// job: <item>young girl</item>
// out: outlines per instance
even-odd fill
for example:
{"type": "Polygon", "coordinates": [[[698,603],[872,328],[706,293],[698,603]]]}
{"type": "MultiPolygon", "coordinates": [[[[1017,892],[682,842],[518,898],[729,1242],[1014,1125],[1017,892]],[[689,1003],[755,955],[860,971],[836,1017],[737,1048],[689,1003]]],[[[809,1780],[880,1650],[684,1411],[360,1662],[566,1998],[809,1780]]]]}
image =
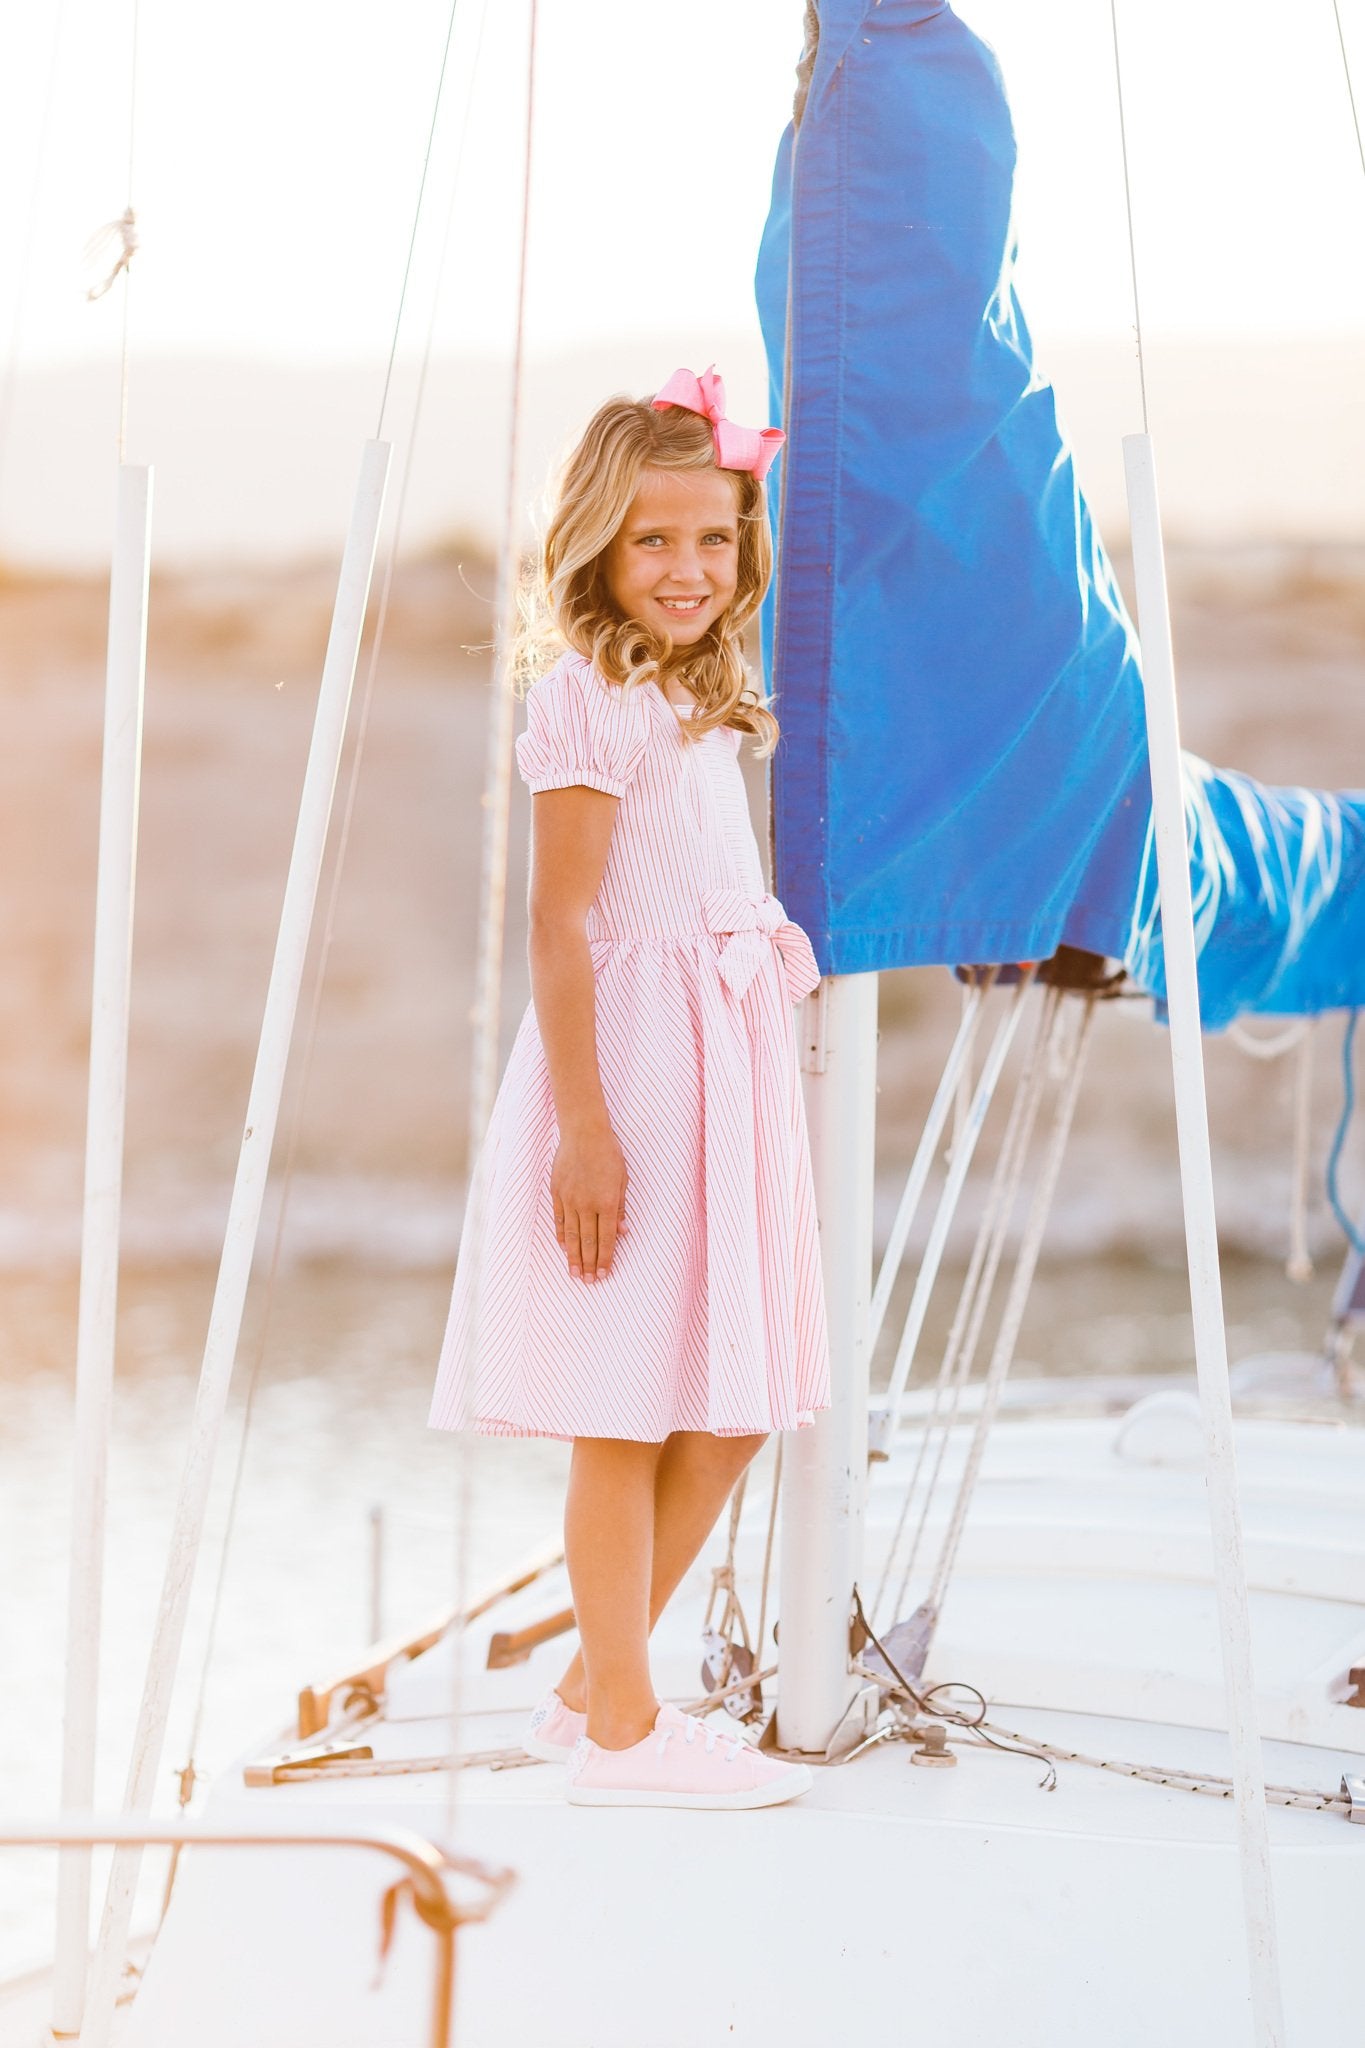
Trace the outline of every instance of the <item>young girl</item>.
{"type": "Polygon", "coordinates": [[[581,1649],[532,1716],[525,1746],[538,1757],[569,1758],[568,1798],[575,1803],[749,1807],[782,1802],[809,1788],[812,1775],[657,1700],[646,1639],[768,1431],[803,1429],[829,1401],[828,1345],[810,1161],[792,1007],[820,981],[808,938],[766,890],[737,754],[746,732],[770,755],[779,726],[749,684],[740,644],[772,572],[762,479],[783,436],[726,421],[720,378],[678,370],[653,400],[611,399],[597,411],[565,467],[539,565],[541,610],[559,657],[531,688],[516,758],[533,797],[529,957],[532,988],[473,1173],[430,1420],[434,1427],[573,1440],[564,1540],[581,1649]]]}

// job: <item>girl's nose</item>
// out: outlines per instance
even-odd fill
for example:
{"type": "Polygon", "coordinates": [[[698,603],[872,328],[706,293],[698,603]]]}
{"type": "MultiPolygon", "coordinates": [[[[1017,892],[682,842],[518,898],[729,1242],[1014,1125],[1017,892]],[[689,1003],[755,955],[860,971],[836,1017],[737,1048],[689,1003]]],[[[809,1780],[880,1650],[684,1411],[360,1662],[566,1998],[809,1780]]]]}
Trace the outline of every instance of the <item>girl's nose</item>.
{"type": "Polygon", "coordinates": [[[700,549],[694,544],[683,541],[678,544],[670,570],[670,580],[680,584],[690,586],[705,579],[704,563],[700,549]]]}

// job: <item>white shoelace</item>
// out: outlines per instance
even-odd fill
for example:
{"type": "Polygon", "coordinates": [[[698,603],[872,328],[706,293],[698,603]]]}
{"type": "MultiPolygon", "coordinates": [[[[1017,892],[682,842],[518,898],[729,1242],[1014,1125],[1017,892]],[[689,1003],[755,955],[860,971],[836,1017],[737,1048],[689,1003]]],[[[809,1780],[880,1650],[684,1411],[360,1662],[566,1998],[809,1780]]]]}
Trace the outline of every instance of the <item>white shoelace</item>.
{"type": "MultiPolygon", "coordinates": [[[[685,1741],[692,1745],[699,1730],[705,1735],[705,1751],[710,1754],[716,1749],[719,1732],[714,1725],[708,1726],[695,1716],[689,1715],[685,1717],[686,1723],[685,1741]]],[[[742,1736],[735,1736],[725,1753],[724,1761],[733,1761],[747,1746],[742,1736]]],[[[658,1753],[662,1755],[671,1736],[678,1732],[677,1723],[670,1723],[660,1731],[657,1747],[658,1753]]]]}

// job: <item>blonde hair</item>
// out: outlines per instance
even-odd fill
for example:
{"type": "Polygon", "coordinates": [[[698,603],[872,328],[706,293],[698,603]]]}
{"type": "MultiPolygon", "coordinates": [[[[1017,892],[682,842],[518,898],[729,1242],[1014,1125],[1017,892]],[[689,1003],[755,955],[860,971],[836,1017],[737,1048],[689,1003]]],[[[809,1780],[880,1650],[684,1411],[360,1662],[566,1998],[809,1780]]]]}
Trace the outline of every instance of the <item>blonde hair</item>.
{"type": "Polygon", "coordinates": [[[600,406],[553,480],[551,508],[537,565],[521,599],[522,623],[514,653],[514,672],[522,689],[568,649],[587,657],[610,682],[626,687],[650,686],[667,677],[684,677],[700,708],[679,727],[690,741],[721,725],[759,736],[758,759],[771,755],[780,733],[778,722],[754,688],[742,651],[742,632],[757,611],[772,574],[772,550],[763,484],[747,471],[721,470],[734,483],[738,518],[737,583],[732,601],[696,645],[680,648],[639,620],[623,617],[607,590],[606,555],[624,523],[645,469],[688,473],[716,468],[711,423],[701,415],[674,406],[655,411],[650,400],[617,396],[600,406]]]}

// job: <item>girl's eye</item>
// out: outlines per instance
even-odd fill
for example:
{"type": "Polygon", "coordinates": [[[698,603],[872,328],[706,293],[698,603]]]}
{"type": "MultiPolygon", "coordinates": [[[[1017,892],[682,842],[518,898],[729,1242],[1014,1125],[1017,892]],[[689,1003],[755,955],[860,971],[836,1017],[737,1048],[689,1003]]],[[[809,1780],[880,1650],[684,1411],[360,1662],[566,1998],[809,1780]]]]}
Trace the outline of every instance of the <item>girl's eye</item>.
{"type": "Polygon", "coordinates": [[[650,534],[639,537],[639,544],[647,546],[651,545],[656,542],[662,543],[663,537],[657,534],[650,534]]]}
{"type": "Polygon", "coordinates": [[[705,542],[723,545],[729,544],[732,538],[728,533],[718,532],[704,536],[705,542]]]}

